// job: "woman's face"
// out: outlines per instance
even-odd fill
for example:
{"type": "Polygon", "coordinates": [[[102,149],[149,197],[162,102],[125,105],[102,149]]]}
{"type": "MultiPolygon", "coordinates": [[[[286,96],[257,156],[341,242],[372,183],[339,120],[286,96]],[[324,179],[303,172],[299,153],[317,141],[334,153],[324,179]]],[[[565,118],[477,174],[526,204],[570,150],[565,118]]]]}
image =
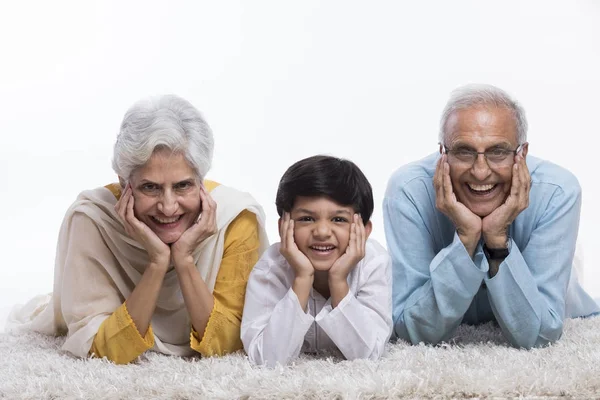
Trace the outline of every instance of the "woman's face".
{"type": "Polygon", "coordinates": [[[195,172],[181,153],[174,153],[170,150],[157,150],[145,165],[135,170],[130,179],[134,200],[134,213],[137,218],[148,226],[164,243],[169,244],[176,242],[185,231],[196,222],[201,208],[200,203],[200,183],[195,172]]]}

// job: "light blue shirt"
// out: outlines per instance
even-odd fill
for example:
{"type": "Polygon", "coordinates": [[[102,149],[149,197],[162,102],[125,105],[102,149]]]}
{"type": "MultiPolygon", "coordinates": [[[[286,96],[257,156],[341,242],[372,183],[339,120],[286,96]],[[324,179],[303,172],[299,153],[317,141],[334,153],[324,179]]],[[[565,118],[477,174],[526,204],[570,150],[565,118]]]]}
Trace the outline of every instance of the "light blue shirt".
{"type": "Polygon", "coordinates": [[[572,265],[578,231],[581,203],[581,189],[575,176],[568,171],[552,163],[530,156],[526,158],[532,181],[528,208],[519,214],[509,229],[509,254],[500,265],[498,273],[491,279],[488,273],[488,264],[480,241],[472,260],[459,238],[454,225],[445,215],[436,209],[433,177],[439,154],[433,154],[421,160],[401,167],[390,178],[383,203],[384,223],[388,249],[392,258],[393,282],[393,315],[395,336],[415,343],[423,342],[435,344],[449,339],[460,323],[476,324],[496,320],[512,346],[527,348],[542,346],[561,338],[564,317],[581,317],[600,312],[600,308],[582,288],[577,281],[572,265]]]}

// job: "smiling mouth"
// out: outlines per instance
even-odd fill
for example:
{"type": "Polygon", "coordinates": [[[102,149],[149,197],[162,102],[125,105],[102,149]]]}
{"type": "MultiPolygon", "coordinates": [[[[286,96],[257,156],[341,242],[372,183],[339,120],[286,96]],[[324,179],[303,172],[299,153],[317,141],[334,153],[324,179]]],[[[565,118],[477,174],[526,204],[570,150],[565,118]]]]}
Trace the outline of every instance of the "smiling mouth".
{"type": "Polygon", "coordinates": [[[470,192],[476,195],[485,195],[490,193],[494,191],[498,185],[496,184],[477,185],[475,184],[467,183],[467,187],[468,187],[470,192]]]}
{"type": "Polygon", "coordinates": [[[178,216],[169,218],[160,218],[156,216],[151,216],[152,221],[158,225],[165,227],[167,227],[176,223],[183,217],[183,214],[178,216]]]}
{"type": "Polygon", "coordinates": [[[331,253],[336,247],[337,246],[329,245],[314,245],[309,247],[309,248],[315,252],[320,255],[327,255],[331,253]]]}

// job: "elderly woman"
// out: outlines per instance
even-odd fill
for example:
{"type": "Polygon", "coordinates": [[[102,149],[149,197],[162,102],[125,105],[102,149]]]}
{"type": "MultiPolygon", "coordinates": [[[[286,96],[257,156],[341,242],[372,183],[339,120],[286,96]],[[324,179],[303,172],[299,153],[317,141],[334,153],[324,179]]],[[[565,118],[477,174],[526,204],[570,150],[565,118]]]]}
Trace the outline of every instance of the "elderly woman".
{"type": "Polygon", "coordinates": [[[77,356],[105,357],[119,364],[130,362],[149,349],[168,354],[186,356],[198,353],[204,356],[220,355],[241,349],[240,330],[241,316],[248,274],[267,245],[263,210],[250,195],[204,179],[210,167],[213,151],[213,134],[199,111],[184,99],[174,96],[162,96],[138,102],[125,115],[114,149],[113,168],[119,177],[119,183],[83,192],[67,212],[60,231],[55,268],[54,292],[48,305],[31,304],[21,310],[18,318],[34,330],[50,334],[67,334],[63,349],[77,356]]]}

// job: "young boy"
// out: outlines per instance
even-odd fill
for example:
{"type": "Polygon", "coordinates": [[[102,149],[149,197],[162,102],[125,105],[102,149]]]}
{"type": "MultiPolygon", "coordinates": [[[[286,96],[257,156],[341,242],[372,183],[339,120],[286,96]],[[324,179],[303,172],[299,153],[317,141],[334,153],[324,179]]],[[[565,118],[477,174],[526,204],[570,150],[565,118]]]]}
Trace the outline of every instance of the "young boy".
{"type": "Polygon", "coordinates": [[[262,255],[249,276],[241,328],[241,340],[252,363],[273,366],[277,363],[286,364],[298,356],[301,351],[311,353],[337,349],[349,360],[359,358],[378,359],[383,353],[392,329],[391,290],[391,260],[385,249],[373,239],[367,239],[373,226],[369,220],[373,210],[373,199],[371,186],[361,170],[352,162],[328,156],[315,156],[297,162],[286,171],[280,182],[276,198],[281,242],[273,245],[262,255]]]}

